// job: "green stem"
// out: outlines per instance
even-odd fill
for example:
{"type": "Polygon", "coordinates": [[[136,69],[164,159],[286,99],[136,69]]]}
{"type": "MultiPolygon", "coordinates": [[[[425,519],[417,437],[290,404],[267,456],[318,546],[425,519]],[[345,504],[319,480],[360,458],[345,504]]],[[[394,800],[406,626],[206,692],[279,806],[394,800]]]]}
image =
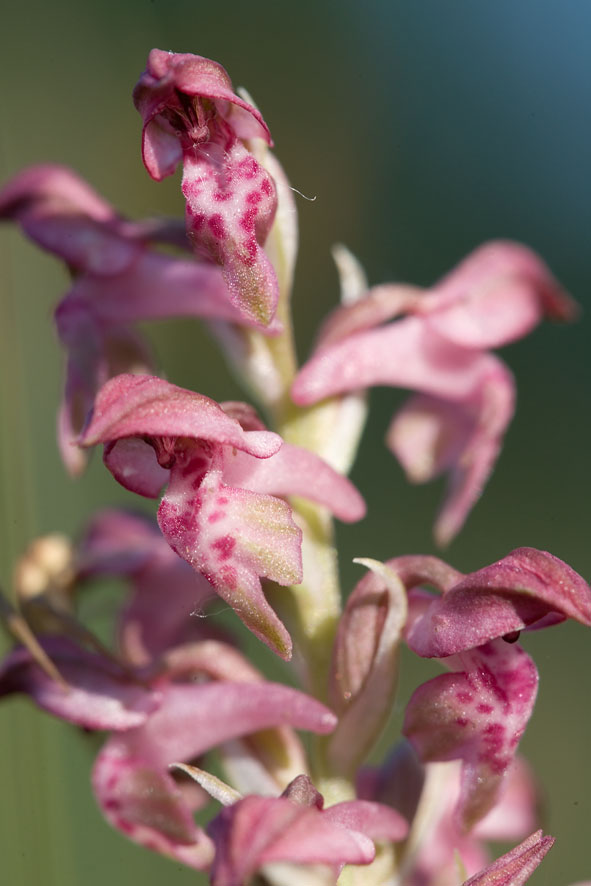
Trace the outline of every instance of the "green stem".
{"type": "MultiPolygon", "coordinates": [[[[276,179],[279,201],[277,216],[265,247],[276,271],[280,293],[277,316],[283,330],[276,336],[269,336],[253,330],[244,330],[247,357],[242,368],[238,366],[242,380],[247,382],[269,417],[269,424],[289,443],[316,451],[323,445],[327,431],[323,407],[300,408],[292,401],[290,391],[298,368],[290,301],[297,230],[294,225],[295,211],[291,191],[280,166],[272,155],[266,152],[258,158],[276,179]]],[[[303,533],[302,553],[304,578],[301,584],[288,589],[271,586],[268,593],[293,637],[295,648],[295,660],[303,686],[309,693],[325,703],[329,701],[329,679],[333,646],[341,610],[341,592],[338,574],[337,552],[334,545],[334,527],[332,518],[325,509],[300,498],[291,501],[295,518],[303,533]]],[[[352,798],[355,792],[351,783],[329,773],[325,738],[314,738],[310,749],[311,765],[319,787],[329,803],[352,798]]]]}

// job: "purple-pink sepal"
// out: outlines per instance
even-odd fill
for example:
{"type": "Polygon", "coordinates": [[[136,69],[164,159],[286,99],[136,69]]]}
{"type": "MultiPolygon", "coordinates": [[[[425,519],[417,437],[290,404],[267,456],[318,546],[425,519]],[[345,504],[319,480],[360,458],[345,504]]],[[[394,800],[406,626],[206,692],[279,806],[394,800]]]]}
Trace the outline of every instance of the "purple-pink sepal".
{"type": "Polygon", "coordinates": [[[65,637],[47,636],[40,639],[44,650],[55,664],[67,684],[67,689],[50,678],[33,659],[28,649],[16,646],[5,658],[0,669],[0,694],[4,695],[16,692],[28,694],[37,705],[57,717],[88,729],[99,730],[126,730],[143,724],[160,705],[162,698],[160,691],[143,681],[140,673],[134,674],[114,660],[81,647],[65,637]]]}
{"type": "MultiPolygon", "coordinates": [[[[407,644],[422,657],[445,657],[480,645],[490,640],[524,630],[535,630],[570,618],[591,626],[591,590],[586,581],[567,564],[548,552],[525,547],[517,549],[495,563],[467,575],[451,574],[451,580],[445,586],[429,575],[422,576],[419,563],[423,559],[428,563],[435,558],[414,558],[417,573],[408,580],[400,575],[410,593],[410,613],[406,633],[407,644]],[[425,582],[442,590],[441,595],[432,595],[414,588],[425,582]]],[[[409,557],[387,562],[396,571],[405,569],[409,557]]]]}

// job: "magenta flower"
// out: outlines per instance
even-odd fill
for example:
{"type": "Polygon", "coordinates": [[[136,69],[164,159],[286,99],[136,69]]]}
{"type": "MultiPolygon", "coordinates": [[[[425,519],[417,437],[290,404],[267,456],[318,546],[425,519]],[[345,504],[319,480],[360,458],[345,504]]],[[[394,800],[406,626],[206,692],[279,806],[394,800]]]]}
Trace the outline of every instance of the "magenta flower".
{"type": "Polygon", "coordinates": [[[99,753],[93,770],[93,785],[99,805],[108,821],[131,839],[198,869],[207,869],[212,857],[212,843],[193,820],[193,811],[204,802],[204,794],[176,782],[167,769],[175,761],[191,761],[222,742],[281,726],[289,726],[324,733],[332,731],[337,720],[325,706],[296,690],[264,681],[236,650],[214,641],[173,649],[164,659],[161,667],[151,673],[119,665],[108,659],[84,650],[64,638],[44,639],[43,645],[69,683],[69,692],[53,681],[36,665],[27,649],[15,648],[6,658],[0,670],[0,694],[24,692],[49,713],[89,729],[109,730],[113,732],[99,753]]]}
{"type": "MultiPolygon", "coordinates": [[[[160,684],[163,697],[160,707],[141,727],[112,734],[99,753],[93,771],[93,786],[100,806],[108,821],[132,839],[199,869],[207,868],[212,858],[212,844],[192,818],[196,806],[195,785],[178,784],[168,770],[173,762],[192,762],[210,749],[230,740],[279,726],[288,726],[325,733],[334,728],[335,718],[323,705],[298,691],[259,679],[242,678],[236,668],[234,650],[228,649],[233,679],[196,682],[207,674],[207,656],[198,655],[194,666],[190,667],[191,649],[184,656],[185,676],[171,672],[160,684]]],[[[211,664],[218,668],[226,653],[218,643],[216,649],[207,648],[211,664]]],[[[200,806],[205,802],[200,791],[197,795],[200,806]]]]}
{"type": "Polygon", "coordinates": [[[374,841],[397,842],[405,837],[407,829],[405,820],[393,810],[380,804],[364,801],[342,802],[323,810],[324,800],[306,776],[299,776],[286,789],[281,797],[248,796],[227,807],[211,822],[208,831],[215,844],[216,852],[211,874],[212,886],[233,886],[247,882],[258,872],[279,862],[298,865],[323,865],[333,872],[329,882],[335,883],[344,864],[369,864],[375,857],[374,841]]]}
{"type": "Polygon", "coordinates": [[[291,642],[288,633],[267,602],[260,584],[263,577],[284,585],[301,582],[301,532],[293,520],[290,506],[276,496],[301,495],[326,506],[341,519],[352,521],[364,516],[364,503],[353,486],[312,452],[282,443],[280,436],[262,429],[244,429],[232,412],[252,423],[252,414],[229,403],[228,412],[209,398],[181,389],[155,377],[123,375],[107,383],[97,396],[93,418],[80,439],[83,446],[105,443],[105,464],[123,486],[144,496],[157,497],[164,484],[168,484],[157,515],[161,530],[174,551],[193,566],[235,610],[248,627],[283,657],[290,656],[291,642]]]}
{"type": "Polygon", "coordinates": [[[179,162],[183,162],[183,193],[186,199],[187,231],[197,253],[220,265],[233,300],[243,314],[255,322],[266,325],[273,319],[278,297],[278,286],[275,272],[263,249],[275,215],[277,200],[275,185],[272,178],[245,145],[245,140],[256,138],[271,143],[269,130],[257,109],[233,93],[231,80],[222,66],[208,59],[190,54],[176,54],[154,49],[149,53],[146,71],[141,75],[133,94],[134,102],[143,119],[142,154],[147,171],[156,181],[173,174],[179,162]]]}
{"type": "Polygon", "coordinates": [[[514,411],[514,382],[506,366],[488,351],[529,333],[545,314],[553,319],[570,319],[574,312],[573,302],[563,293],[544,264],[533,252],[518,244],[499,242],[480,247],[437,285],[425,293],[410,286],[382,286],[370,291],[365,299],[335,311],[321,333],[316,352],[300,372],[292,389],[293,400],[302,405],[376,384],[404,387],[419,391],[395,418],[387,435],[388,445],[400,460],[410,479],[421,483],[447,471],[450,477],[448,493],[435,526],[435,535],[441,545],[453,539],[480,494],[498,456],[504,433],[514,411]],[[397,322],[378,328],[380,323],[405,314],[397,322]]]}
{"type": "Polygon", "coordinates": [[[131,222],[123,218],[85,182],[69,169],[58,166],[36,166],[24,170],[12,179],[0,193],[0,216],[18,221],[27,235],[42,247],[63,259],[74,277],[73,285],[57,307],[55,317],[60,340],[67,354],[65,391],[58,418],[58,438],[64,463],[72,473],[79,473],[85,465],[84,453],[71,445],[81,429],[99,388],[111,377],[125,371],[149,371],[153,363],[151,351],[132,327],[136,322],[178,316],[191,316],[251,324],[231,302],[221,272],[215,266],[161,254],[148,247],[151,241],[171,241],[185,250],[188,246],[185,233],[164,222],[131,222]]]}
{"type": "Polygon", "coordinates": [[[537,689],[537,672],[533,661],[515,642],[521,629],[535,629],[570,617],[591,626],[591,589],[577,573],[557,558],[545,552],[522,547],[491,566],[464,577],[434,557],[404,557],[389,561],[387,565],[397,574],[409,592],[409,619],[406,629],[407,645],[421,656],[442,658],[453,673],[437,677],[418,687],[407,706],[403,731],[413,744],[423,762],[462,759],[462,781],[457,813],[460,824],[467,830],[492,808],[532,711],[537,689]],[[429,583],[443,592],[440,597],[425,592],[418,585],[429,583]]]}

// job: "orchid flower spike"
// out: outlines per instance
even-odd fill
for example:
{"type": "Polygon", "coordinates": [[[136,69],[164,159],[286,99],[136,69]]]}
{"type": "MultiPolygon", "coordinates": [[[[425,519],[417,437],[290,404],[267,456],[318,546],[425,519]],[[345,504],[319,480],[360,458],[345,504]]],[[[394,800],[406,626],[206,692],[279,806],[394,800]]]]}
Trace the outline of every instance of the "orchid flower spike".
{"type": "Polygon", "coordinates": [[[143,119],[142,154],[147,171],[156,181],[172,174],[181,160],[183,164],[182,190],[186,200],[187,232],[197,254],[220,266],[234,302],[243,315],[265,326],[271,322],[277,305],[278,289],[276,274],[263,248],[275,216],[277,201],[275,182],[246,145],[250,139],[262,139],[271,145],[269,129],[257,109],[234,93],[229,75],[219,63],[191,54],[178,54],[154,49],[149,53],[147,65],[133,92],[134,102],[143,119]]]}
{"type": "Polygon", "coordinates": [[[292,388],[292,397],[300,406],[378,384],[408,388],[417,392],[395,417],[386,440],[412,481],[424,482],[448,471],[450,487],[434,529],[437,541],[444,545],[456,535],[481,493],[497,459],[507,426],[513,416],[515,395],[511,372],[489,349],[512,342],[530,332],[544,316],[563,321],[575,315],[575,304],[561,289],[541,260],[528,248],[511,242],[493,242],[480,247],[439,283],[425,292],[406,285],[381,286],[369,291],[364,299],[336,310],[321,331],[316,352],[300,372],[292,388]],[[399,318],[387,326],[379,325],[392,318],[399,318]]]}

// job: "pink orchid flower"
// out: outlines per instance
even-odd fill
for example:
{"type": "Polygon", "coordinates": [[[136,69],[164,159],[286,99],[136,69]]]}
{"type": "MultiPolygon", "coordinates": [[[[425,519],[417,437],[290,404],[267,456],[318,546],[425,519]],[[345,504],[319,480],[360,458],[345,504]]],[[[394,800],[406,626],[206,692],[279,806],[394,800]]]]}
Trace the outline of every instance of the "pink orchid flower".
{"type": "Polygon", "coordinates": [[[204,802],[203,794],[177,784],[167,769],[174,761],[191,761],[223,742],[271,728],[288,726],[323,733],[332,731],[337,719],[324,705],[296,690],[263,680],[235,649],[213,641],[177,648],[165,656],[162,667],[148,671],[115,664],[114,660],[86,651],[65,638],[45,638],[42,645],[68,681],[68,691],[47,676],[25,648],[17,648],[8,654],[0,669],[0,695],[23,691],[47,712],[91,730],[108,730],[112,732],[97,758],[93,772],[93,785],[100,807],[109,822],[133,840],[198,869],[205,869],[212,860],[212,843],[193,821],[193,811],[204,802]]]}
{"type": "MultiPolygon", "coordinates": [[[[534,663],[515,641],[521,630],[539,628],[570,618],[591,626],[591,589],[575,571],[552,554],[522,547],[494,564],[465,576],[435,557],[408,556],[388,561],[385,566],[396,574],[408,592],[409,615],[405,629],[406,644],[421,657],[439,657],[452,672],[432,679],[418,688],[408,702],[403,729],[424,763],[460,759],[463,764],[460,796],[456,813],[460,829],[468,830],[493,807],[534,706],[538,678],[534,663]],[[421,584],[429,584],[441,591],[441,597],[423,590],[421,584]]],[[[359,583],[363,589],[369,580],[375,597],[379,589],[378,575],[372,574],[359,583]]],[[[364,596],[355,590],[352,599],[364,596]]]]}
{"type": "Polygon", "coordinates": [[[219,264],[233,299],[241,312],[256,322],[266,325],[273,319],[278,297],[278,286],[275,272],[263,249],[275,215],[278,200],[273,179],[246,146],[244,141],[256,138],[271,144],[269,130],[258,110],[233,92],[231,80],[222,66],[211,60],[191,54],[178,54],[154,49],[149,53],[147,65],[134,90],[134,102],[143,119],[142,154],[147,171],[156,181],[172,174],[181,160],[183,164],[182,190],[186,200],[187,231],[197,253],[219,264]]]}
{"type": "Polygon", "coordinates": [[[150,350],[133,328],[136,322],[178,316],[191,316],[252,325],[252,319],[244,316],[231,302],[220,270],[212,264],[177,258],[157,252],[149,247],[151,242],[170,241],[186,251],[189,247],[185,233],[167,222],[132,222],[123,218],[82,179],[66,167],[46,165],[27,168],[13,178],[0,192],[0,217],[18,221],[27,235],[40,246],[64,260],[74,278],[72,287],[56,308],[55,316],[59,337],[67,353],[65,393],[58,416],[58,438],[64,463],[73,474],[79,473],[85,465],[84,453],[69,444],[79,433],[93,402],[96,391],[111,377],[125,371],[148,371],[154,362],[150,350]]]}
{"type": "Polygon", "coordinates": [[[448,543],[459,531],[492,470],[514,410],[514,381],[506,366],[488,350],[513,341],[529,333],[545,314],[553,319],[569,320],[574,314],[574,303],[560,288],[542,261],[526,247],[510,242],[493,242],[479,248],[439,283],[426,292],[404,285],[381,286],[369,291],[364,299],[335,311],[321,333],[316,352],[300,372],[291,390],[295,402],[302,405],[374,385],[405,387],[418,392],[395,417],[386,440],[411,480],[422,483],[447,471],[450,477],[448,493],[434,528],[439,544],[448,543]],[[397,316],[399,320],[386,326],[379,325],[397,316]]]}
{"type": "Polygon", "coordinates": [[[212,843],[193,819],[193,811],[204,804],[204,795],[191,784],[178,783],[168,771],[172,763],[193,761],[210,749],[234,739],[277,727],[309,730],[323,734],[333,730],[336,719],[326,707],[301,692],[261,679],[235,650],[211,642],[173,650],[166,660],[168,666],[157,683],[162,693],[162,701],[158,709],[138,728],[112,734],[97,757],[92,778],[97,799],[108,822],[135,841],[201,870],[208,867],[212,859],[212,843]]]}
{"type": "Polygon", "coordinates": [[[377,803],[359,800],[339,803],[324,810],[324,800],[308,777],[302,775],[291,782],[280,797],[248,796],[224,808],[209,826],[208,831],[214,842],[216,851],[211,874],[212,886],[231,886],[247,882],[258,872],[279,862],[297,865],[322,865],[332,872],[331,883],[335,883],[344,864],[369,864],[375,857],[374,841],[398,842],[406,836],[407,824],[396,811],[377,803]]]}
{"type": "Polygon", "coordinates": [[[261,577],[286,585],[301,582],[301,532],[293,521],[290,505],[276,496],[300,495],[327,507],[339,518],[351,522],[364,516],[364,503],[354,486],[311,452],[282,442],[278,435],[264,430],[247,409],[228,403],[227,410],[208,398],[177,387],[155,377],[123,375],[109,381],[98,394],[92,419],[79,440],[83,446],[105,443],[105,464],[124,487],[144,496],[157,497],[165,483],[167,487],[158,512],[159,526],[172,549],[210,582],[216,592],[232,606],[246,625],[284,658],[292,654],[289,634],[265,599],[261,584],[261,577]],[[246,423],[246,429],[232,415],[237,414],[246,423]]]}
{"type": "Polygon", "coordinates": [[[591,588],[574,570],[553,555],[530,548],[520,548],[493,564],[465,577],[434,557],[404,557],[387,562],[409,590],[409,618],[406,628],[407,645],[421,656],[442,658],[453,673],[434,678],[417,689],[407,707],[403,732],[412,742],[423,761],[459,759],[463,760],[461,793],[457,813],[461,825],[468,830],[492,808],[533,709],[537,688],[537,671],[532,660],[515,641],[521,630],[538,628],[570,618],[591,626],[591,588]],[[434,596],[418,587],[425,582],[441,590],[441,596],[434,596]]]}

